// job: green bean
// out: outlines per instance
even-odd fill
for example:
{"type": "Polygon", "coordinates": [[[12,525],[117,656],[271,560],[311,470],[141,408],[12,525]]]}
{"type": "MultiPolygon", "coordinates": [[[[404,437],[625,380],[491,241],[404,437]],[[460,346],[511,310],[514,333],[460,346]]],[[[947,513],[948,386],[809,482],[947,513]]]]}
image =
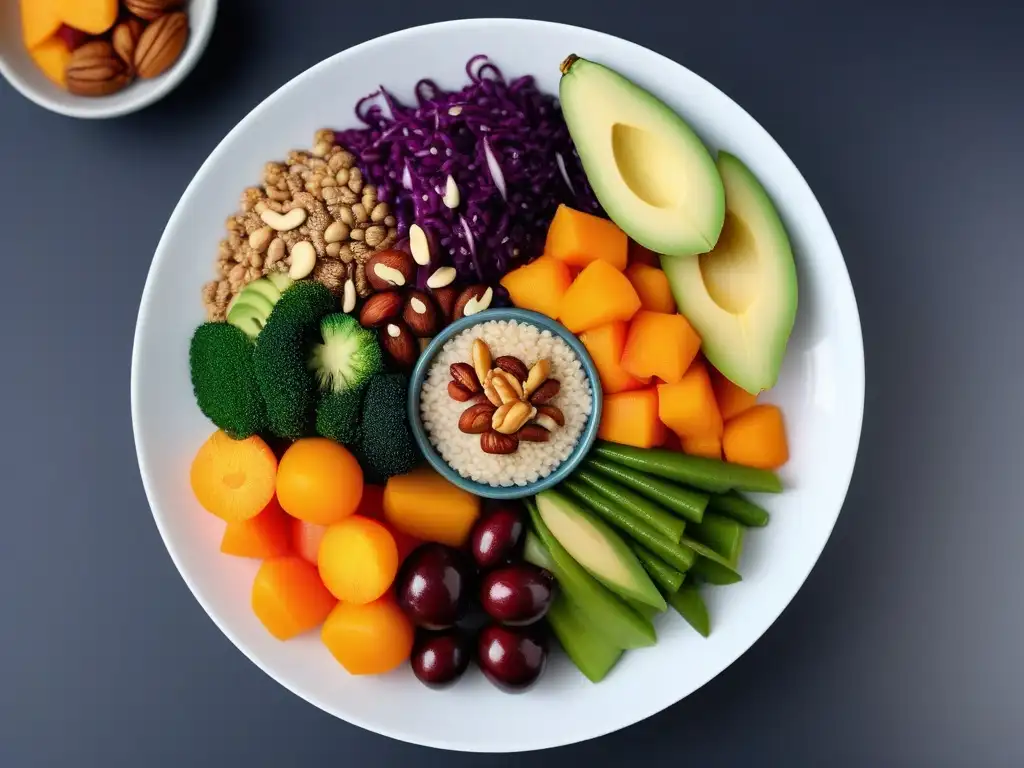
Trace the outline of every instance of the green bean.
{"type": "Polygon", "coordinates": [[[672,541],[678,542],[686,529],[686,521],[669,513],[648,499],[609,479],[596,473],[581,468],[573,475],[573,479],[578,480],[611,499],[630,512],[637,518],[672,541]]]}
{"type": "Polygon", "coordinates": [[[711,495],[708,508],[714,511],[731,518],[748,527],[765,527],[769,521],[769,513],[761,507],[733,491],[725,494],[715,494],[711,495]]]}
{"type": "Polygon", "coordinates": [[[690,583],[682,584],[680,589],[667,597],[669,604],[700,634],[706,638],[710,633],[710,621],[708,612],[697,585],[690,583]]]}
{"type": "Polygon", "coordinates": [[[630,541],[629,545],[651,578],[666,595],[671,594],[678,590],[684,579],[684,574],[673,568],[648,550],[634,541],[630,541]]]}
{"type": "Polygon", "coordinates": [[[700,522],[709,501],[707,494],[671,483],[645,473],[638,472],[625,466],[599,458],[590,457],[584,462],[584,466],[616,481],[645,497],[661,505],[678,516],[693,522],[700,522]]]}

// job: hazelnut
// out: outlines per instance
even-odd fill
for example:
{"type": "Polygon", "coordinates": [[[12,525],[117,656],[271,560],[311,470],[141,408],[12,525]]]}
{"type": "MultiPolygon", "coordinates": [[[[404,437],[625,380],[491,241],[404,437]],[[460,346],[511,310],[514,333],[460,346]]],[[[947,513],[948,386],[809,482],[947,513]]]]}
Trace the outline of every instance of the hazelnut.
{"type": "Polygon", "coordinates": [[[400,315],[402,307],[402,297],[395,291],[385,291],[370,296],[364,304],[360,312],[359,321],[362,326],[368,328],[379,327],[400,315]]]}
{"type": "Polygon", "coordinates": [[[402,251],[394,250],[385,250],[375,254],[366,262],[365,267],[366,276],[371,288],[378,291],[388,290],[397,287],[403,287],[412,282],[414,275],[414,265],[410,256],[402,251]]]}
{"type": "Polygon", "coordinates": [[[399,320],[394,320],[387,323],[380,332],[381,347],[397,366],[404,368],[412,367],[418,356],[418,347],[409,329],[399,320]]]}
{"type": "Polygon", "coordinates": [[[509,454],[513,453],[518,449],[519,439],[514,435],[505,435],[492,430],[481,434],[480,442],[481,448],[485,453],[494,454],[509,454]]]}
{"type": "Polygon", "coordinates": [[[489,287],[481,284],[468,287],[460,293],[454,305],[453,316],[454,320],[481,312],[489,307],[493,298],[493,290],[489,287]]]}
{"type": "Polygon", "coordinates": [[[437,331],[437,312],[432,299],[426,294],[420,291],[413,290],[408,293],[406,300],[402,317],[414,335],[421,338],[432,336],[437,331]]]}

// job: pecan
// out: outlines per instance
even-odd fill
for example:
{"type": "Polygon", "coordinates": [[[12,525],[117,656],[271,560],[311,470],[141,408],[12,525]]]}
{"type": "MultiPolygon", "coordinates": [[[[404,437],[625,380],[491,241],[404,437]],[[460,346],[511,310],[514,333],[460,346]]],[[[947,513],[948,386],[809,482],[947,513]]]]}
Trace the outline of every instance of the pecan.
{"type": "Polygon", "coordinates": [[[182,11],[161,16],[147,26],[141,35],[135,53],[134,64],[137,75],[144,79],[157,77],[167,71],[178,59],[185,47],[189,34],[188,15],[182,11]]]}

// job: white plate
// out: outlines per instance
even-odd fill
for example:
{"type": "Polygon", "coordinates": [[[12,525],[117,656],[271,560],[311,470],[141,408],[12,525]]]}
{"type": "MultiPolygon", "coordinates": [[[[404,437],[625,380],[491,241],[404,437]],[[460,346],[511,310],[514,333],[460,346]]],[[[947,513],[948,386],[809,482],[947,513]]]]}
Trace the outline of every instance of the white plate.
{"type": "Polygon", "coordinates": [[[234,129],[205,162],[174,211],[157,250],[143,294],[133,352],[132,415],[141,473],[157,526],[180,573],[215,623],[254,663],[294,693],[347,722],[408,742],[464,751],[511,752],[565,745],[605,734],[648,717],[697,690],[745,652],[783,611],[809,574],[830,535],[848,489],[860,437],[864,390],[863,348],[857,308],[845,264],[826,217],[804,179],[776,142],[743,110],[713,86],[680,65],[629,42],[580,28],[532,21],[488,19],[446,23],[406,30],[357,46],[315,66],[273,94],[234,129]],[[757,174],[778,206],[793,241],[800,279],[800,309],[780,381],[768,398],[783,405],[791,443],[791,460],[782,473],[789,490],[763,502],[773,514],[770,526],[749,534],[741,567],[745,581],[707,594],[714,631],[705,641],[673,614],[660,617],[656,647],[628,653],[605,681],[594,686],[557,653],[540,684],[524,696],[500,693],[475,670],[449,691],[436,692],[419,685],[407,667],[383,677],[352,678],[335,663],[315,633],[283,644],[266,633],[249,609],[249,586],[258,564],[221,555],[217,550],[223,524],[199,508],[189,491],[188,470],[193,454],[212,429],[194,405],[186,360],[190,334],[203,317],[198,290],[210,278],[217,243],[244,187],[258,181],[263,163],[309,144],[315,129],[351,126],[355,101],[382,83],[407,99],[419,77],[430,76],[447,88],[463,85],[466,60],[483,51],[510,77],[533,72],[544,90],[556,93],[561,60],[571,52],[606,63],[651,89],[688,119],[710,146],[735,152],[757,174]]]}

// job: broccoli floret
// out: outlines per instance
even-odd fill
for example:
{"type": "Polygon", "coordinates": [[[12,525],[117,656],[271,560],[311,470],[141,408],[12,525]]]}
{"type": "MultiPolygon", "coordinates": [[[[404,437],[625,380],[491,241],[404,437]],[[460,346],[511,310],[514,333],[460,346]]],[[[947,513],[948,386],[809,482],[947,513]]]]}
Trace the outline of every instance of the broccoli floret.
{"type": "Polygon", "coordinates": [[[368,481],[379,483],[394,475],[404,474],[414,468],[421,459],[406,417],[408,380],[403,374],[378,374],[371,378],[366,391],[363,409],[362,437],[356,455],[362,465],[368,481]]]}
{"type": "Polygon", "coordinates": [[[329,392],[322,395],[316,411],[316,433],[348,446],[353,446],[359,444],[362,434],[361,422],[362,418],[361,412],[363,405],[366,385],[343,391],[344,392],[329,392]]]}
{"type": "Polygon", "coordinates": [[[189,357],[192,384],[197,403],[202,413],[233,439],[244,439],[260,432],[267,427],[267,411],[255,377],[253,358],[253,343],[241,329],[227,323],[206,322],[197,328],[191,339],[189,357]]]}
{"type": "Polygon", "coordinates": [[[382,352],[374,332],[361,326],[354,316],[342,313],[333,313],[321,320],[320,331],[324,342],[314,345],[309,361],[309,367],[313,370],[321,391],[339,393],[364,385],[371,376],[382,370],[382,352]]]}
{"type": "Polygon", "coordinates": [[[318,281],[299,281],[283,292],[281,298],[274,307],[256,341],[253,359],[256,377],[265,402],[270,432],[280,437],[295,439],[311,434],[316,400],[316,381],[307,364],[312,345],[320,340],[318,330],[321,319],[335,309],[335,299],[331,291],[318,281]]]}

